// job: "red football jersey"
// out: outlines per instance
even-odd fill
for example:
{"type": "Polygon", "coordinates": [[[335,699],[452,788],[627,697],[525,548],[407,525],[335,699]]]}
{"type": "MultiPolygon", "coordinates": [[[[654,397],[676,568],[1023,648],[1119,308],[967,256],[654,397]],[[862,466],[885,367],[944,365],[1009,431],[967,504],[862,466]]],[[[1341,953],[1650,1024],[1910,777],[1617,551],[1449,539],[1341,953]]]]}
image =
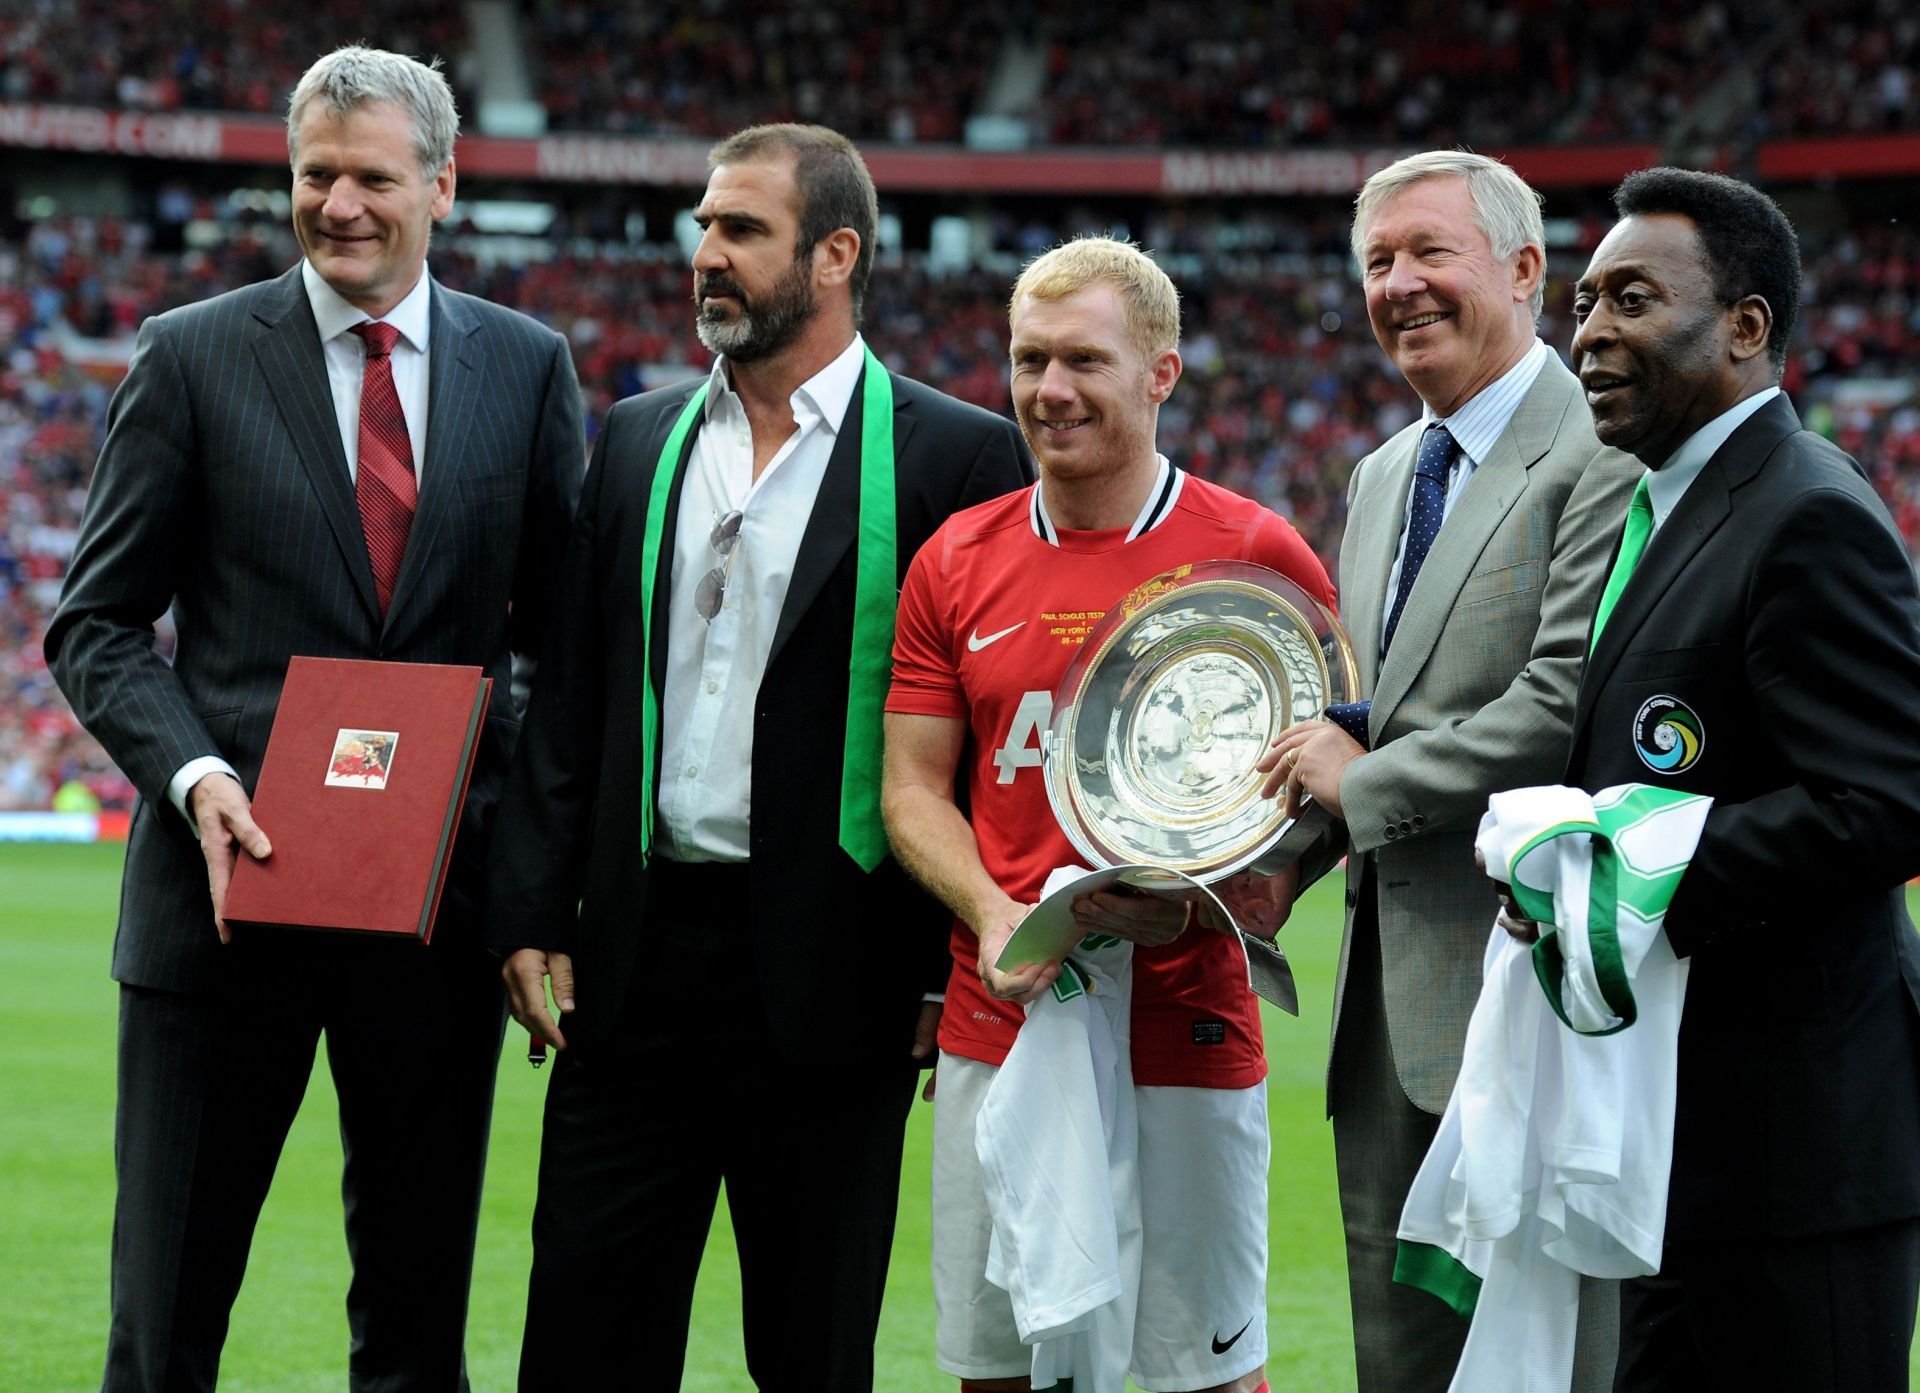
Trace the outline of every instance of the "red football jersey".
{"type": "MultiPolygon", "coordinates": [[[[1054,819],[1044,786],[1041,745],[1058,685],[1073,655],[1110,606],[1141,584],[1180,565],[1215,559],[1243,559],[1272,567],[1331,607],[1334,589],[1317,557],[1288,522],[1248,499],[1164,465],[1153,499],[1132,528],[1075,532],[1053,527],[1037,485],[953,515],[912,562],[900,599],[889,712],[965,719],[970,735],[965,762],[972,825],[986,871],[1015,900],[1035,902],[1052,870],[1082,860],[1054,819]]],[[[1238,1088],[1260,1081],[1266,1070],[1258,1010],[1236,942],[1196,926],[1165,947],[1135,949],[1131,1055],[1136,1084],[1238,1088]]],[[[954,960],[939,1037],[941,1049],[996,1065],[1003,1061],[1023,1018],[1018,1006],[989,997],[977,978],[975,936],[957,920],[950,939],[954,960]]]]}

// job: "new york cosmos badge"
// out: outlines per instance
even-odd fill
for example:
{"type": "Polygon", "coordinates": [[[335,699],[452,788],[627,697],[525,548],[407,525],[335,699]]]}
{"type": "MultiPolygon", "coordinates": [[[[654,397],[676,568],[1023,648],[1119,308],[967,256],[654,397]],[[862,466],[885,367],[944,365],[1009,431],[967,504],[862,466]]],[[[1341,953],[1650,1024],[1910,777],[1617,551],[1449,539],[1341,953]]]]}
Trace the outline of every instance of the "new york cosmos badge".
{"type": "Polygon", "coordinates": [[[1643,764],[1658,773],[1671,776],[1684,772],[1697,763],[1704,750],[1704,726],[1697,714],[1685,703],[1672,696],[1658,695],[1647,700],[1639,709],[1634,719],[1633,737],[1635,750],[1643,764]]]}

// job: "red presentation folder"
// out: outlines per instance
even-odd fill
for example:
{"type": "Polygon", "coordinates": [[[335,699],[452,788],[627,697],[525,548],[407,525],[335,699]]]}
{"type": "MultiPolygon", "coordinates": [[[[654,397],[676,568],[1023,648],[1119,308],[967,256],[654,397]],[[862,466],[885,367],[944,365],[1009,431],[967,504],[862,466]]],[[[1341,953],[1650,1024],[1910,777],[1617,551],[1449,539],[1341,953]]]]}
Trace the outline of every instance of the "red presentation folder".
{"type": "Polygon", "coordinates": [[[473,767],[491,686],[480,667],[294,657],[290,662],[251,809],[273,846],[264,862],[241,854],[225,901],[225,917],[231,924],[339,930],[429,939],[473,767]]]}

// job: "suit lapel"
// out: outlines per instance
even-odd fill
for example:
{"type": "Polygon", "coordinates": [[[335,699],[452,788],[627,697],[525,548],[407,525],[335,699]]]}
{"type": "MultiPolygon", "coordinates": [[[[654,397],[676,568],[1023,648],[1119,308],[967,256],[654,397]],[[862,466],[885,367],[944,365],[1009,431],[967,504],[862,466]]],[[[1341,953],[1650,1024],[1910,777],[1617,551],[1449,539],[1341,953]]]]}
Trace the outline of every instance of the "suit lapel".
{"type": "Polygon", "coordinates": [[[369,617],[378,623],[379,609],[358,506],[353,494],[317,327],[297,265],[279,279],[254,312],[265,328],[256,338],[255,353],[263,377],[286,427],[369,617]]]}
{"type": "Polygon", "coordinates": [[[1730,515],[1733,491],[1753,476],[1782,439],[1801,428],[1796,414],[1783,395],[1757,411],[1727,439],[1688,489],[1647,547],[1617,602],[1584,673],[1575,710],[1573,730],[1577,738],[1591,713],[1595,695],[1611,676],[1636,633],[1707,541],[1730,515]]]}
{"type": "Polygon", "coordinates": [[[1357,509],[1343,555],[1350,551],[1355,559],[1351,574],[1343,574],[1342,610],[1356,654],[1364,692],[1372,693],[1379,680],[1379,647],[1387,581],[1404,523],[1406,504],[1421,433],[1418,424],[1406,432],[1404,442],[1384,447],[1380,460],[1386,476],[1374,486],[1393,506],[1357,509]]]}
{"type": "Polygon", "coordinates": [[[1545,364],[1507,427],[1479,465],[1434,542],[1410,594],[1374,693],[1371,726],[1377,733],[1430,658],[1461,589],[1491,537],[1525,491],[1529,469],[1550,451],[1575,380],[1556,360],[1545,364]]]}
{"type": "MultiPolygon", "coordinates": [[[[865,373],[864,368],[854,388],[805,530],[769,653],[767,667],[770,672],[787,642],[855,540],[858,528],[865,373]]],[[[894,451],[897,473],[916,419],[895,390],[894,451]]]]}
{"type": "Polygon", "coordinates": [[[480,383],[484,378],[484,346],[478,318],[467,308],[430,282],[429,394],[428,398],[426,458],[421,472],[418,504],[386,621],[391,632],[427,567],[438,535],[453,511],[461,474],[467,467],[480,383]]]}

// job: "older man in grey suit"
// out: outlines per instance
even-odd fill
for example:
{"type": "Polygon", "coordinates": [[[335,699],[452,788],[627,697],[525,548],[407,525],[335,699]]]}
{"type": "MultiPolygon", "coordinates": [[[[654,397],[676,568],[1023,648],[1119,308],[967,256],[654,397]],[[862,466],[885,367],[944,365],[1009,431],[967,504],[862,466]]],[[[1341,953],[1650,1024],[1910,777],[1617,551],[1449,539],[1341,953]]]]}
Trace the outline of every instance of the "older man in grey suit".
{"type": "Polygon", "coordinates": [[[424,271],[430,230],[453,204],[456,113],[444,78],[402,55],[348,47],[319,60],[294,91],[288,122],[300,264],[278,278],[148,320],[115,402],[65,591],[45,645],[55,675],[81,718],[138,786],[113,963],[121,988],[111,1326],[105,1389],[211,1389],[257,1215],[323,1033],[341,1108],[352,1389],[464,1390],[463,1330],[494,1077],[505,1016],[497,965],[479,943],[477,912],[491,815],[518,730],[519,693],[547,620],[548,578],[565,540],[585,461],[579,392],[565,341],[526,317],[440,288],[424,271]],[[495,687],[432,944],[227,929],[220,910],[236,855],[271,852],[248,807],[290,656],[297,654],[484,666],[495,687]],[[172,606],[179,640],[171,666],[154,653],[151,624],[172,606]]]}
{"type": "MultiPolygon", "coordinates": [[[[1329,1078],[1361,1393],[1443,1393],[1457,1363],[1467,1324],[1430,1295],[1392,1282],[1399,1214],[1456,1078],[1496,900],[1473,860],[1472,835],[1491,791],[1556,780],[1564,764],[1587,627],[1634,479],[1628,459],[1599,445],[1574,378],[1535,333],[1544,279],[1544,234],[1537,195],[1503,164],[1466,152],[1431,152],[1404,159],[1370,178],[1358,198],[1352,238],[1376,338],[1425,403],[1424,416],[1355,467],[1339,575],[1343,610],[1371,698],[1287,730],[1263,763],[1291,798],[1303,789],[1345,821],[1346,839],[1318,860],[1348,853],[1347,923],[1340,964],[1329,1078]]],[[[1610,1284],[1585,1291],[1576,1390],[1607,1389],[1614,1358],[1616,1293],[1610,1284]]]]}

